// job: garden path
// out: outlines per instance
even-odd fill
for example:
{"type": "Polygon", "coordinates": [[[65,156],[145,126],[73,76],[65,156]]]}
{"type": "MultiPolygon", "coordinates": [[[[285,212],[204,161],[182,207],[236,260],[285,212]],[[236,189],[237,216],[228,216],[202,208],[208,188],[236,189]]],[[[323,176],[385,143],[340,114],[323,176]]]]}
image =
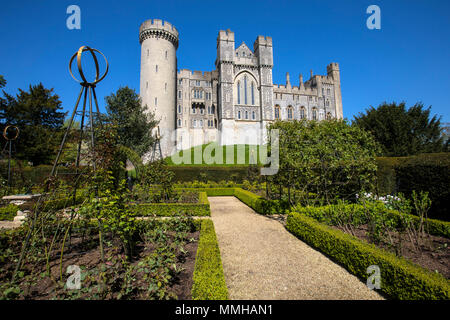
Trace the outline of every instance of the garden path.
{"type": "Polygon", "coordinates": [[[234,197],[208,197],[211,209],[211,214],[218,240],[227,285],[230,299],[247,299],[256,300],[273,299],[286,300],[290,299],[301,300],[305,299],[310,300],[322,299],[327,300],[350,299],[383,299],[379,294],[369,289],[364,283],[341,267],[288,232],[280,222],[270,217],[259,215],[249,207],[234,197]]]}

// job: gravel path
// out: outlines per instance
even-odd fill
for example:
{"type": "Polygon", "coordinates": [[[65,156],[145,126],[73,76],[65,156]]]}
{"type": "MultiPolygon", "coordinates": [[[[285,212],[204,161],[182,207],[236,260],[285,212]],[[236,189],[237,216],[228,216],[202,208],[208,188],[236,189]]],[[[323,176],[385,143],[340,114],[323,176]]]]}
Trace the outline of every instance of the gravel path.
{"type": "Polygon", "coordinates": [[[371,290],[357,278],[319,252],[313,249],[288,232],[280,222],[268,217],[257,214],[250,208],[234,197],[208,197],[210,202],[212,217],[217,234],[226,281],[229,291],[230,299],[253,299],[257,300],[272,299],[285,300],[289,299],[302,300],[323,299],[327,300],[348,299],[383,299],[379,294],[371,290]]]}

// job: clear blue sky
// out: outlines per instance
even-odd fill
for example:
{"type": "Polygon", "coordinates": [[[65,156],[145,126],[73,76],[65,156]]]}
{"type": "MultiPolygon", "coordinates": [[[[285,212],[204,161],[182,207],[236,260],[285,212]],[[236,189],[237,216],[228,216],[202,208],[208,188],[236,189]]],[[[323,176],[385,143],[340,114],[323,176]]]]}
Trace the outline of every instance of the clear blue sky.
{"type": "Polygon", "coordinates": [[[293,1],[272,0],[250,1],[195,1],[150,0],[144,1],[100,1],[31,0],[2,2],[0,13],[1,44],[0,53],[0,72],[8,82],[5,91],[17,94],[17,89],[41,82],[47,87],[52,87],[60,97],[65,110],[72,110],[79,88],[69,75],[67,66],[70,56],[82,45],[88,45],[103,51],[110,63],[110,71],[106,79],[98,86],[97,93],[102,110],[104,110],[104,96],[114,91],[120,86],[127,85],[139,91],[140,46],[138,39],[138,28],[143,21],[150,18],[159,18],[173,23],[180,32],[180,43],[178,51],[178,68],[207,71],[214,69],[217,32],[229,28],[235,32],[236,46],[244,41],[252,48],[257,35],[272,36],[274,46],[274,83],[285,84],[285,72],[290,73],[292,83],[297,86],[299,72],[309,79],[309,69],[318,74],[326,74],[326,65],[332,61],[340,63],[344,114],[349,119],[371,105],[376,106],[385,101],[405,101],[409,106],[419,101],[432,106],[432,113],[442,115],[442,121],[449,122],[450,64],[450,1],[442,0],[377,1],[323,0],[293,1]],[[381,30],[369,30],[366,26],[366,7],[376,3],[381,9],[381,30]],[[81,7],[81,30],[66,29],[66,9],[71,3],[81,7]]]}

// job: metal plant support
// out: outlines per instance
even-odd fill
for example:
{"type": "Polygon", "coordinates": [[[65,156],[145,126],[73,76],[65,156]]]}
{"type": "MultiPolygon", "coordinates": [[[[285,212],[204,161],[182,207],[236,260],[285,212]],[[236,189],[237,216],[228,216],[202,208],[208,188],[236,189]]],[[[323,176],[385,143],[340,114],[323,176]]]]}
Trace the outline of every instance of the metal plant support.
{"type": "Polygon", "coordinates": [[[163,159],[161,147],[160,142],[161,138],[160,134],[160,130],[159,126],[158,126],[154,136],[155,140],[154,144],[153,142],[151,157],[150,162],[158,161],[163,159]]]}
{"type": "MultiPolygon", "coordinates": [[[[107,59],[99,50],[85,46],[81,46],[78,50],[71,58],[69,62],[69,70],[70,74],[76,81],[80,83],[81,87],[78,97],[70,118],[69,123],[62,140],[49,177],[55,177],[57,174],[57,169],[67,137],[71,129],[76,115],[81,115],[80,131],[75,162],[76,176],[79,176],[80,158],[83,136],[83,132],[85,128],[85,119],[88,112],[90,132],[90,143],[93,152],[95,147],[94,134],[94,122],[92,101],[94,98],[98,119],[100,115],[95,89],[96,85],[106,77],[109,67],[107,59]],[[94,81],[89,82],[84,75],[81,62],[83,52],[89,51],[94,61],[96,73],[94,81]],[[99,53],[104,58],[106,66],[104,74],[100,77],[98,60],[95,53],[99,53]],[[72,64],[76,56],[78,70],[81,80],[79,80],[72,74],[72,64]],[[84,92],[83,105],[82,110],[80,114],[78,110],[79,102],[84,92]],[[86,113],[86,105],[89,97],[89,109],[86,113]]],[[[17,273],[21,266],[24,257],[29,245],[31,236],[32,236],[43,200],[43,196],[40,196],[35,207],[33,218],[25,240],[23,246],[20,257],[18,261],[10,282],[14,282],[17,273]]],[[[93,163],[94,172],[96,169],[95,152],[94,154],[93,163]]],[[[76,195],[76,186],[75,184],[73,195],[74,202],[76,195]]],[[[49,185],[47,183],[44,194],[48,192],[49,185]]],[[[103,251],[101,242],[101,253],[103,261],[103,251]]],[[[73,219],[73,212],[70,219],[73,219]]],[[[97,197],[97,189],[96,194],[97,197]]]]}
{"type": "Polygon", "coordinates": [[[8,188],[10,188],[12,183],[11,168],[11,163],[12,149],[13,141],[17,139],[19,135],[20,131],[18,127],[13,125],[9,125],[5,127],[3,132],[3,136],[7,141],[3,150],[4,153],[7,148],[8,150],[8,172],[7,174],[8,188]],[[12,136],[8,135],[8,131],[11,132],[11,128],[13,131],[12,136]]]}
{"type": "MultiPolygon", "coordinates": [[[[94,123],[92,105],[92,98],[94,99],[96,108],[97,117],[99,120],[100,113],[97,99],[95,91],[95,88],[98,83],[104,79],[108,72],[109,65],[107,59],[99,50],[91,48],[87,46],[82,46],[71,58],[69,64],[69,71],[71,75],[76,81],[80,83],[81,87],[76,103],[70,118],[69,123],[62,140],[51,172],[51,176],[55,176],[57,167],[68,135],[72,127],[74,118],[78,111],[78,108],[81,97],[84,93],[83,105],[81,113],[80,134],[77,150],[75,165],[77,172],[80,165],[80,156],[84,130],[85,126],[86,106],[87,99],[89,96],[89,109],[88,113],[89,117],[90,135],[90,144],[93,151],[95,146],[94,131],[94,123]],[[96,74],[93,82],[88,82],[83,72],[81,61],[82,55],[84,51],[89,51],[93,58],[95,64],[96,74]],[[96,52],[102,55],[106,64],[106,68],[104,74],[99,78],[99,64],[95,52],[96,52]],[[77,64],[79,73],[82,80],[78,80],[72,73],[72,63],[76,56],[77,60],[77,64]]],[[[95,171],[95,161],[93,161],[93,168],[95,171]]]]}

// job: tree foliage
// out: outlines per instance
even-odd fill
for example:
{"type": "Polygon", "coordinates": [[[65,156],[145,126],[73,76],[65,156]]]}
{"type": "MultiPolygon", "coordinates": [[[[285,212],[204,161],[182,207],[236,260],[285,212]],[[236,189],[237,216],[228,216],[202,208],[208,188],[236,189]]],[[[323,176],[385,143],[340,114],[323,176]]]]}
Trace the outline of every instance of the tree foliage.
{"type": "Polygon", "coordinates": [[[351,198],[362,189],[369,190],[373,188],[376,170],[375,158],[378,147],[372,136],[367,132],[358,127],[352,126],[343,120],[311,121],[304,120],[300,121],[277,121],[269,126],[269,130],[279,129],[279,170],[277,174],[269,179],[280,186],[280,190],[288,187],[288,193],[292,190],[301,190],[303,194],[314,193],[320,198],[329,203],[338,197],[351,198]]]}
{"type": "Polygon", "coordinates": [[[119,144],[123,145],[136,151],[141,156],[148,152],[155,139],[151,135],[152,130],[159,123],[154,118],[154,114],[148,112],[146,106],[142,106],[141,101],[137,93],[132,89],[126,86],[118,89],[118,90],[105,98],[109,121],[118,125],[119,144]]]}
{"type": "Polygon", "coordinates": [[[354,124],[372,133],[377,141],[381,144],[383,156],[402,156],[415,155],[421,153],[441,152],[444,148],[444,140],[442,136],[442,130],[440,126],[440,117],[434,116],[430,119],[431,107],[425,109],[423,103],[417,103],[408,109],[403,102],[399,104],[394,102],[389,104],[385,103],[381,104],[378,108],[370,107],[364,113],[360,113],[354,117],[354,124]]]}
{"type": "Polygon", "coordinates": [[[18,138],[15,142],[15,158],[31,161],[34,165],[50,163],[54,157],[61,140],[62,128],[65,116],[65,113],[60,111],[62,108],[58,95],[54,94],[53,89],[46,89],[41,82],[37,85],[29,85],[29,92],[19,89],[19,93],[15,97],[3,91],[4,97],[0,101],[0,129],[2,130],[7,125],[14,125],[18,126],[20,130],[20,134],[18,138]]]}
{"type": "Polygon", "coordinates": [[[4,75],[0,75],[0,88],[3,88],[6,84],[7,83],[6,80],[3,76],[4,75]]]}

